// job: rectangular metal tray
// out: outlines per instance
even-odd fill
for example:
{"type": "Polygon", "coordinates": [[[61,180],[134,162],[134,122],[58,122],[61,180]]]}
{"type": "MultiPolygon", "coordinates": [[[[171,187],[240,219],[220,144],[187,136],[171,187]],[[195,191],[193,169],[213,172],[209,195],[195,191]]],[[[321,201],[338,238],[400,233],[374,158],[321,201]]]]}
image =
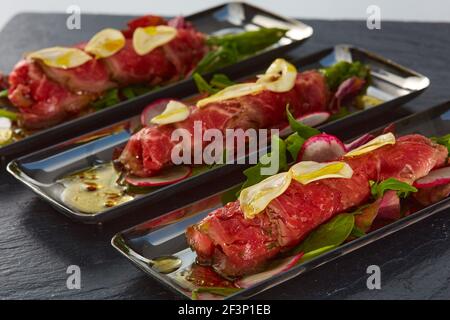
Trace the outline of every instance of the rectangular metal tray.
{"type": "MultiPolygon", "coordinates": [[[[150,259],[161,256],[172,255],[178,256],[183,262],[181,269],[185,268],[195,261],[195,253],[190,250],[186,242],[184,231],[188,226],[197,222],[204,218],[208,213],[221,206],[220,201],[221,193],[219,193],[179,209],[116,234],[111,241],[112,245],[135,266],[142,270],[149,276],[160,282],[173,291],[185,297],[190,298],[189,294],[178,286],[169,275],[164,275],[156,272],[144,262],[144,258],[150,259]]],[[[341,246],[304,263],[298,265],[284,272],[228,297],[228,299],[244,299],[249,298],[270,288],[311,270],[402,229],[425,218],[450,207],[450,197],[436,203],[375,231],[341,246]]],[[[429,136],[436,136],[450,133],[450,101],[423,112],[404,118],[395,123],[396,132],[400,134],[420,133],[429,136]]],[[[380,133],[383,128],[379,128],[373,133],[380,133]]]]}
{"type": "MultiPolygon", "coordinates": [[[[227,31],[232,32],[247,30],[253,30],[263,27],[281,27],[289,30],[286,35],[277,44],[234,65],[216,71],[234,74],[248,70],[252,70],[263,62],[267,62],[298,45],[313,35],[313,28],[297,20],[283,17],[246,3],[230,2],[187,16],[186,19],[194,24],[197,29],[207,34],[220,34],[227,31]]],[[[168,85],[156,90],[97,112],[82,116],[47,129],[39,131],[19,141],[0,147],[0,156],[19,155],[61,142],[84,133],[140,113],[147,104],[159,98],[172,97],[194,93],[196,88],[192,80],[188,79],[168,85]]],[[[71,32],[69,30],[61,29],[61,32],[71,32]]]]}
{"type": "MultiPolygon", "coordinates": [[[[89,136],[95,136],[99,131],[95,131],[59,145],[42,150],[10,162],[7,167],[8,171],[42,198],[50,203],[59,211],[77,220],[87,223],[103,222],[121,216],[127,212],[131,214],[140,210],[145,210],[159,201],[172,197],[176,194],[195,188],[201,189],[201,184],[220,178],[220,184],[215,183],[211,186],[205,186],[213,192],[222,190],[238,182],[242,177],[242,171],[246,166],[232,164],[216,167],[200,174],[182,181],[156,190],[139,198],[96,214],[87,215],[73,210],[65,205],[58,197],[59,189],[55,182],[62,177],[74,172],[111,160],[113,151],[117,147],[125,144],[130,136],[129,129],[124,129],[111,135],[81,144],[79,140],[85,140],[89,136]]],[[[339,45],[293,61],[299,68],[304,70],[332,64],[340,60],[356,60],[369,64],[372,70],[373,84],[368,88],[368,92],[377,97],[386,100],[382,104],[352,114],[344,118],[331,122],[323,124],[320,129],[332,134],[338,134],[343,140],[374,127],[373,117],[381,115],[384,122],[391,121],[400,105],[422,92],[429,84],[428,78],[379,56],[364,50],[345,45],[339,45]]],[[[115,124],[115,126],[133,127],[132,123],[140,120],[137,116],[115,124]]],[[[181,197],[176,197],[176,204],[183,205],[181,197]]],[[[250,74],[239,74],[245,78],[250,74]]],[[[264,72],[265,67],[256,73],[264,72]]],[[[106,127],[100,131],[111,130],[106,127]]]]}

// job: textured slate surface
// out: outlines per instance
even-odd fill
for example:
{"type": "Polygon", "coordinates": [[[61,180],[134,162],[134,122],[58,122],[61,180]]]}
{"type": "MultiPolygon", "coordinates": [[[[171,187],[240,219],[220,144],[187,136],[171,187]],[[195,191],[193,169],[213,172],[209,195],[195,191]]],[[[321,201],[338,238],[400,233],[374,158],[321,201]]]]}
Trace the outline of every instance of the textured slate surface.
{"type": "MultiPolygon", "coordinates": [[[[125,218],[101,227],[76,224],[61,215],[7,175],[2,167],[0,177],[0,299],[35,299],[59,298],[72,299],[114,298],[127,299],[176,299],[177,297],[156,282],[146,277],[115,252],[109,243],[113,234],[136,222],[125,218]],[[80,265],[82,275],[82,290],[67,290],[66,285],[66,268],[72,264],[80,265]]],[[[257,298],[292,299],[300,298],[319,299],[381,299],[450,298],[450,261],[449,230],[450,218],[447,212],[443,212],[384,239],[261,294],[257,298]],[[380,265],[382,273],[382,290],[371,291],[366,288],[366,267],[372,264],[380,265]]],[[[366,48],[418,71],[430,77],[432,85],[424,94],[407,106],[411,110],[419,110],[450,98],[450,46],[448,39],[450,24],[408,23],[384,22],[381,30],[369,31],[362,21],[315,21],[306,21],[315,28],[314,37],[292,55],[303,55],[339,43],[348,43],[366,48]]],[[[0,34],[0,70],[9,71],[23,52],[51,45],[75,43],[86,39],[102,27],[121,27],[128,17],[94,16],[82,15],[82,30],[68,32],[65,28],[65,15],[45,14],[22,14],[13,18],[0,34]]],[[[184,200],[195,197],[208,189],[202,188],[183,195],[184,200]]],[[[167,203],[156,206],[158,210],[174,204],[167,203]]],[[[383,120],[388,121],[391,115],[387,114],[383,120]]]]}

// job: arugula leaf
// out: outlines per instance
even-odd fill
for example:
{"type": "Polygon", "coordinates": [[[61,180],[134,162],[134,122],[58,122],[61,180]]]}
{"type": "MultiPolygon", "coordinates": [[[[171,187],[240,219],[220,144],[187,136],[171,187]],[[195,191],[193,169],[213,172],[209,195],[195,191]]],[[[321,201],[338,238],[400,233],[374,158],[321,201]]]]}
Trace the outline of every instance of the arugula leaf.
{"type": "Polygon", "coordinates": [[[210,85],[214,87],[219,89],[223,89],[229,86],[236,84],[235,82],[231,80],[224,74],[214,74],[210,82],[210,85]]]}
{"type": "Polygon", "coordinates": [[[353,214],[345,213],[337,215],[329,221],[321,225],[316,229],[310,233],[308,237],[298,246],[293,250],[297,253],[302,252],[306,255],[311,252],[329,247],[336,247],[343,243],[348,238],[354,227],[355,219],[353,214]]]}
{"type": "Polygon", "coordinates": [[[92,103],[92,105],[96,110],[100,110],[117,104],[121,101],[119,96],[119,92],[118,88],[114,88],[107,91],[106,92],[102,97],[92,103]]]}
{"type": "Polygon", "coordinates": [[[131,85],[126,87],[120,88],[114,88],[106,91],[104,95],[95,101],[90,104],[97,110],[100,110],[109,107],[113,106],[121,102],[121,101],[131,99],[157,89],[161,87],[157,86],[151,87],[144,85],[131,85]]]}
{"type": "Polygon", "coordinates": [[[289,109],[289,105],[287,105],[286,108],[286,112],[289,124],[291,128],[294,132],[297,132],[300,137],[304,139],[307,139],[313,136],[317,135],[321,133],[318,129],[312,128],[303,124],[295,119],[291,113],[289,109]]]}
{"type": "Polygon", "coordinates": [[[355,225],[352,230],[351,232],[351,236],[354,236],[356,238],[362,237],[362,236],[366,235],[366,233],[355,225]]]}
{"type": "Polygon", "coordinates": [[[7,98],[8,96],[8,89],[3,89],[5,90],[0,91],[0,98],[7,98]]]}
{"type": "Polygon", "coordinates": [[[0,117],[4,117],[8,118],[13,121],[18,119],[18,113],[14,112],[4,109],[0,109],[0,117]]]}
{"type": "Polygon", "coordinates": [[[404,198],[408,196],[410,192],[417,192],[418,190],[414,187],[404,182],[398,180],[394,178],[388,178],[380,183],[373,181],[369,181],[371,188],[371,192],[372,196],[376,199],[381,198],[387,190],[392,190],[397,191],[398,196],[404,198]]]}
{"type": "Polygon", "coordinates": [[[207,39],[207,44],[212,47],[212,50],[208,52],[198,64],[194,71],[201,74],[207,73],[237,62],[278,42],[283,37],[287,30],[275,28],[262,28],[258,30],[244,32],[237,34],[230,34],[219,36],[212,36],[207,39]]]}
{"type": "Polygon", "coordinates": [[[230,287],[198,287],[192,291],[192,297],[193,301],[198,299],[198,294],[201,293],[211,293],[217,295],[226,297],[227,296],[235,293],[243,289],[240,288],[230,287]]]}
{"type": "Polygon", "coordinates": [[[127,99],[131,99],[133,98],[154,90],[160,87],[157,86],[152,88],[148,87],[150,86],[138,85],[134,85],[132,86],[128,86],[121,89],[121,94],[127,99]]]}
{"type": "Polygon", "coordinates": [[[210,72],[235,63],[240,59],[238,52],[234,46],[226,45],[227,46],[222,46],[218,48],[207,53],[203,58],[197,65],[193,73],[197,73],[204,74],[210,72]]]}
{"type": "Polygon", "coordinates": [[[368,66],[363,64],[358,61],[354,62],[340,61],[331,66],[324,68],[320,70],[325,77],[328,85],[331,91],[335,91],[339,86],[342,82],[354,76],[362,79],[369,80],[370,76],[370,70],[368,66]]]}
{"type": "Polygon", "coordinates": [[[200,93],[213,94],[219,91],[219,90],[214,88],[198,73],[194,73],[192,77],[196,85],[198,90],[200,93]]]}
{"type": "MultiPolygon", "coordinates": [[[[256,184],[267,178],[267,175],[262,175],[262,168],[271,166],[271,160],[276,158],[272,158],[273,151],[262,156],[258,164],[247,169],[243,171],[243,172],[247,179],[243,184],[241,190],[245,188],[256,184]]],[[[286,144],[282,139],[277,136],[272,136],[272,140],[273,150],[276,149],[278,150],[278,156],[277,160],[279,165],[278,172],[287,169],[286,144]]]]}
{"type": "Polygon", "coordinates": [[[296,132],[290,135],[285,139],[286,147],[289,153],[290,153],[293,160],[296,160],[299,152],[300,152],[302,146],[305,141],[305,139],[299,136],[300,135],[296,132]]]}
{"type": "Polygon", "coordinates": [[[235,85],[235,82],[231,81],[226,75],[222,74],[216,74],[214,75],[209,83],[198,73],[196,73],[192,76],[199,92],[201,93],[205,93],[210,95],[215,93],[231,85],[235,85]]]}
{"type": "Polygon", "coordinates": [[[253,54],[258,51],[260,51],[279,41],[285,34],[288,30],[277,28],[262,28],[257,30],[243,32],[235,34],[228,34],[220,36],[212,36],[207,39],[207,43],[212,46],[234,46],[239,56],[244,56],[253,54]]]}
{"type": "Polygon", "coordinates": [[[444,146],[448,149],[449,153],[450,151],[450,134],[446,134],[446,135],[439,137],[431,137],[430,139],[434,142],[444,146]]]}
{"type": "Polygon", "coordinates": [[[332,250],[336,248],[338,246],[334,245],[328,245],[330,246],[326,246],[310,251],[302,256],[298,263],[302,263],[312,259],[324,253],[332,250]]]}

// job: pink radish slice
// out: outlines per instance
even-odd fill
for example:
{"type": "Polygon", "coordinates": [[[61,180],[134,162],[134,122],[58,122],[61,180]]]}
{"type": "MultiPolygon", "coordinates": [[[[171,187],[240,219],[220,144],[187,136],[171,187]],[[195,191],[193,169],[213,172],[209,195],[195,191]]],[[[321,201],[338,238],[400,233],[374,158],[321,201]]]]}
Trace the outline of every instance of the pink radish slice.
{"type": "Polygon", "coordinates": [[[247,276],[239,280],[235,283],[238,287],[243,288],[247,288],[272,277],[280,273],[284,272],[288,270],[297,264],[303,255],[303,253],[300,253],[292,257],[289,257],[283,260],[279,265],[272,269],[259,273],[247,276]]]}
{"type": "MultiPolygon", "coordinates": [[[[308,126],[313,127],[317,126],[325,122],[329,119],[331,113],[327,112],[313,112],[296,118],[296,120],[308,126]]],[[[292,132],[289,125],[287,125],[287,126],[280,130],[280,136],[284,136],[292,132]]]]}
{"type": "Polygon", "coordinates": [[[396,220],[400,218],[400,200],[398,196],[396,191],[392,190],[388,190],[383,196],[381,202],[378,209],[377,218],[392,220],[396,220]]]}
{"type": "Polygon", "coordinates": [[[432,171],[426,176],[414,182],[414,186],[418,188],[428,188],[446,184],[450,183],[450,167],[445,167],[443,168],[437,169],[432,171]]]}
{"type": "Polygon", "coordinates": [[[312,161],[321,162],[332,161],[337,159],[344,155],[346,151],[344,144],[336,137],[328,134],[323,133],[312,137],[306,140],[301,149],[298,156],[297,161],[312,161]]]}
{"type": "Polygon", "coordinates": [[[352,150],[360,146],[365,144],[371,140],[375,138],[374,137],[372,134],[365,134],[360,137],[347,144],[345,144],[345,148],[347,152],[352,150]]]}
{"type": "Polygon", "coordinates": [[[170,99],[159,99],[150,104],[145,108],[141,114],[141,124],[145,127],[151,126],[154,125],[150,123],[151,119],[156,116],[162,113],[166,108],[167,104],[171,101],[176,101],[178,100],[170,99]]]}
{"type": "Polygon", "coordinates": [[[129,175],[126,178],[126,180],[129,184],[140,187],[144,187],[161,186],[175,183],[184,179],[188,177],[191,173],[192,169],[188,166],[176,166],[165,169],[157,175],[149,177],[140,177],[129,175]]]}
{"type": "Polygon", "coordinates": [[[341,109],[342,102],[357,95],[363,88],[365,84],[365,80],[357,77],[353,76],[340,84],[333,97],[330,103],[330,108],[333,112],[337,112],[341,109]]]}

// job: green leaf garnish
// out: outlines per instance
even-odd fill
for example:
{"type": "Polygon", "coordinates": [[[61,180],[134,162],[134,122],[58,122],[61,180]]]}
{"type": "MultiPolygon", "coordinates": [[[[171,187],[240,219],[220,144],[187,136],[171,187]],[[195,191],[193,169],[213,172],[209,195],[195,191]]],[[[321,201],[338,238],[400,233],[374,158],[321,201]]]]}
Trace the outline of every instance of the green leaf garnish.
{"type": "Polygon", "coordinates": [[[291,156],[293,160],[296,160],[299,152],[300,151],[302,146],[305,141],[305,139],[299,136],[300,135],[296,132],[290,135],[285,139],[286,147],[291,156]]]}
{"type": "Polygon", "coordinates": [[[9,119],[14,121],[18,119],[18,114],[15,112],[10,111],[5,109],[0,109],[0,117],[4,117],[9,118],[9,119]]]}
{"type": "Polygon", "coordinates": [[[294,132],[297,132],[300,137],[306,140],[307,139],[313,136],[317,135],[321,133],[319,130],[305,125],[295,119],[291,113],[289,109],[289,105],[287,105],[286,108],[286,112],[289,124],[291,128],[294,132]]]}
{"type": "Polygon", "coordinates": [[[216,93],[218,90],[214,88],[198,73],[194,73],[193,76],[192,76],[195,83],[199,92],[202,93],[211,94],[209,95],[216,93]]]}
{"type": "Polygon", "coordinates": [[[351,232],[351,236],[353,236],[357,238],[361,237],[365,235],[366,235],[366,233],[355,225],[352,230],[351,232]]]}
{"type": "Polygon", "coordinates": [[[114,88],[107,91],[106,92],[102,97],[92,103],[92,105],[96,110],[100,110],[117,104],[121,101],[119,95],[119,90],[118,88],[114,88]]]}
{"type": "Polygon", "coordinates": [[[408,196],[410,192],[417,192],[417,188],[414,187],[404,182],[398,180],[394,178],[389,178],[379,183],[374,181],[369,181],[371,188],[371,192],[372,196],[376,199],[381,198],[387,190],[392,190],[397,191],[398,196],[404,198],[408,196]]]}
{"type": "Polygon", "coordinates": [[[272,136],[272,152],[262,156],[258,164],[247,169],[243,171],[243,172],[247,179],[242,185],[242,189],[256,184],[267,178],[267,175],[263,175],[261,169],[265,167],[270,167],[272,164],[271,160],[275,160],[275,158],[272,158],[272,154],[277,154],[278,156],[277,160],[279,165],[278,168],[278,172],[287,168],[286,145],[284,141],[277,136],[272,136]]]}
{"type": "Polygon", "coordinates": [[[198,294],[201,293],[209,293],[225,297],[233,294],[237,292],[242,290],[241,288],[225,287],[198,287],[192,291],[192,296],[191,296],[193,300],[197,300],[198,298],[198,294]]]}
{"type": "Polygon", "coordinates": [[[355,219],[353,214],[345,213],[337,215],[329,221],[321,225],[309,234],[307,238],[294,250],[296,253],[303,252],[305,255],[311,252],[322,249],[336,247],[343,243],[351,233],[354,227],[355,219]]]}
{"type": "Polygon", "coordinates": [[[222,74],[215,74],[209,83],[198,73],[196,73],[192,76],[199,92],[201,93],[205,93],[209,95],[216,93],[221,90],[231,85],[235,85],[235,82],[231,81],[226,75],[222,74]]]}
{"type": "Polygon", "coordinates": [[[3,89],[5,90],[0,91],[0,98],[7,98],[8,96],[8,89],[3,89]]]}
{"type": "Polygon", "coordinates": [[[266,154],[261,157],[259,162],[255,165],[244,170],[243,173],[247,178],[245,182],[241,185],[235,189],[232,189],[226,192],[222,197],[222,203],[226,204],[226,203],[234,201],[238,198],[240,193],[243,189],[256,184],[267,178],[267,175],[262,175],[262,168],[271,166],[271,160],[274,160],[276,158],[272,158],[272,153],[275,152],[279,155],[277,160],[279,165],[278,170],[279,171],[287,169],[287,158],[286,143],[282,139],[277,136],[272,136],[272,152],[266,154]]]}
{"type": "Polygon", "coordinates": [[[275,28],[262,28],[258,30],[244,32],[237,34],[231,34],[220,36],[212,36],[207,39],[207,44],[213,48],[203,57],[203,58],[198,64],[194,71],[194,73],[204,74],[235,63],[278,42],[283,37],[287,30],[275,28]]]}
{"type": "Polygon", "coordinates": [[[444,146],[448,149],[449,153],[450,151],[450,134],[446,134],[446,135],[438,137],[431,137],[430,139],[434,142],[444,146]]]}
{"type": "Polygon", "coordinates": [[[207,39],[207,43],[211,46],[234,46],[239,56],[246,56],[262,50],[278,42],[285,34],[288,30],[277,28],[262,28],[257,30],[243,32],[235,34],[228,34],[220,36],[212,36],[207,39]]]}
{"type": "Polygon", "coordinates": [[[302,263],[312,259],[324,253],[332,250],[336,248],[338,246],[334,245],[328,245],[330,246],[325,246],[308,252],[301,257],[299,261],[299,263],[302,263]]]}
{"type": "Polygon", "coordinates": [[[331,66],[324,68],[320,70],[325,77],[328,85],[331,91],[335,91],[339,86],[342,82],[354,76],[359,78],[364,79],[368,82],[370,75],[370,70],[368,66],[363,64],[358,61],[354,62],[340,61],[331,66]]]}
{"type": "Polygon", "coordinates": [[[210,82],[210,85],[221,90],[229,86],[236,84],[235,82],[231,80],[224,74],[214,74],[210,82]]]}
{"type": "Polygon", "coordinates": [[[133,85],[122,88],[120,92],[127,99],[131,99],[141,95],[157,89],[160,86],[156,86],[152,88],[148,87],[150,86],[140,85],[133,85]]]}

